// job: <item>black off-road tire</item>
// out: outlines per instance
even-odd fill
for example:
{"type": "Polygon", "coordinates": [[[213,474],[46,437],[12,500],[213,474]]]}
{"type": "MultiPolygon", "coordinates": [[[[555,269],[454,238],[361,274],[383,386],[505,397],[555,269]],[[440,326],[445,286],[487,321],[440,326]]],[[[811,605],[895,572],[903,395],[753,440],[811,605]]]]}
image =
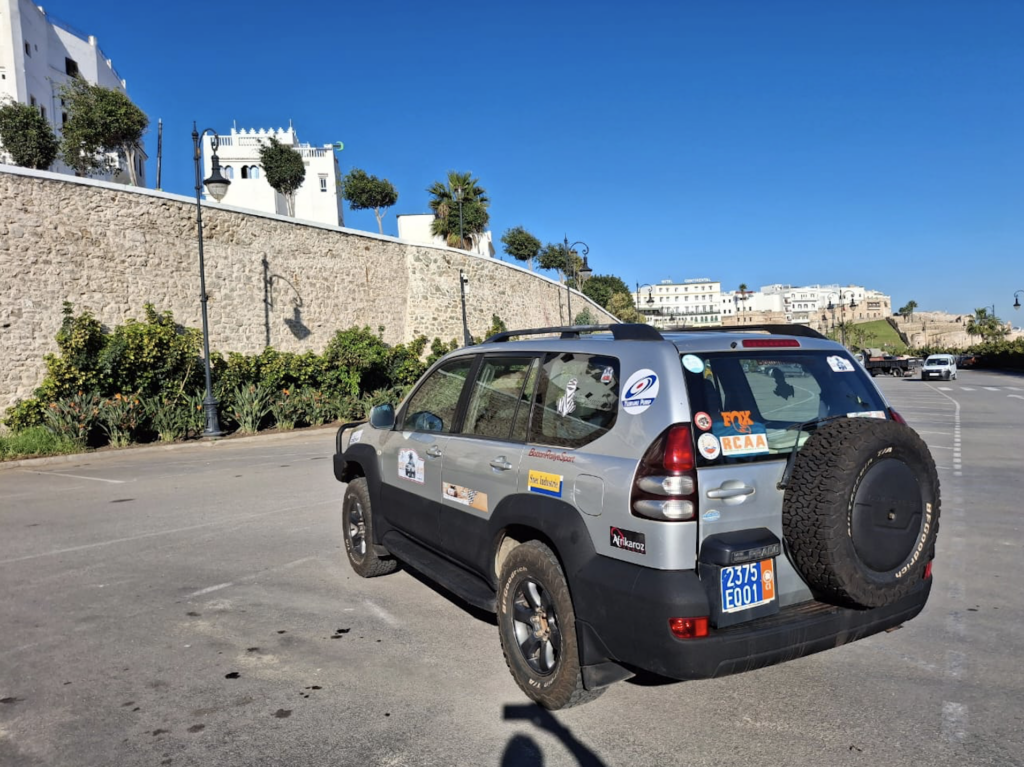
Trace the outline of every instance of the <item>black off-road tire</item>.
{"type": "Polygon", "coordinates": [[[349,482],[344,496],[342,522],[345,539],[345,548],[350,563],[354,571],[363,578],[370,578],[388,574],[396,569],[397,561],[391,558],[379,556],[374,549],[372,529],[372,511],[366,479],[361,477],[353,479],[349,482]]]}
{"type": "Polygon", "coordinates": [[[550,548],[538,541],[529,541],[510,552],[501,569],[498,593],[498,625],[501,644],[506,662],[515,681],[528,697],[546,709],[556,710],[583,704],[599,697],[606,688],[586,690],[582,680],[573,606],[562,568],[550,548]],[[526,618],[537,618],[541,639],[534,632],[525,632],[526,618]],[[532,639],[537,643],[537,656],[530,653],[532,639]],[[529,598],[530,593],[535,597],[533,606],[529,598]]]}
{"type": "Polygon", "coordinates": [[[909,594],[922,580],[925,567],[934,555],[940,510],[939,483],[936,468],[927,446],[911,428],[893,421],[868,418],[848,418],[824,424],[811,435],[795,460],[794,470],[784,498],[783,530],[790,558],[819,599],[841,605],[872,608],[890,605],[909,594]]]}

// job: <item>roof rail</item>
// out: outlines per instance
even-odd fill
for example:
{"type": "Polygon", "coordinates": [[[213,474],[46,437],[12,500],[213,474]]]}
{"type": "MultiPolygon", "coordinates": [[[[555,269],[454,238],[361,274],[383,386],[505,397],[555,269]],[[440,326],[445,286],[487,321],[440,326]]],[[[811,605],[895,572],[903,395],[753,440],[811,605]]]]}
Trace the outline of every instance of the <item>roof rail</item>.
{"type": "Polygon", "coordinates": [[[578,339],[581,333],[588,332],[610,331],[615,340],[661,341],[665,338],[653,326],[637,323],[617,323],[605,325],[581,325],[512,330],[500,332],[486,339],[483,343],[507,342],[511,337],[530,335],[543,335],[559,333],[562,339],[578,339]]]}
{"type": "Polygon", "coordinates": [[[735,333],[754,332],[765,332],[777,335],[784,335],[805,337],[823,340],[831,340],[819,332],[805,325],[793,324],[758,324],[760,325],[699,327],[683,326],[663,329],[667,332],[731,332],[735,333]]]}

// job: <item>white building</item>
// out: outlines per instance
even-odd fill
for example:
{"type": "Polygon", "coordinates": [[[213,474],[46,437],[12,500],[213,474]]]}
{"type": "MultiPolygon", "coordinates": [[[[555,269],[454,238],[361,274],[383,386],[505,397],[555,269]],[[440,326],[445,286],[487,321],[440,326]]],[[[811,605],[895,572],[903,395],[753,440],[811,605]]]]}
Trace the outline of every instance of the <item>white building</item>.
{"type": "MultiPolygon", "coordinates": [[[[291,147],[301,155],[306,172],[303,184],[294,194],[294,218],[336,226],[344,226],[343,200],[339,191],[341,176],[332,143],[317,147],[300,143],[293,126],[286,129],[231,130],[230,134],[220,135],[217,153],[222,172],[231,182],[222,204],[282,215],[288,215],[286,199],[269,185],[261,166],[259,148],[273,136],[283,145],[291,147]]],[[[207,178],[211,171],[211,134],[203,136],[203,179],[207,178]]]]}
{"type": "MultiPolygon", "coordinates": [[[[92,84],[119,91],[127,95],[126,82],[118,75],[111,61],[99,47],[96,37],[82,33],[28,0],[0,0],[0,99],[6,96],[18,102],[37,107],[59,137],[63,123],[68,118],[62,109],[59,88],[76,73],[92,84]]],[[[129,177],[122,160],[112,156],[110,160],[118,165],[117,171],[96,177],[105,180],[127,182],[129,177]]],[[[140,187],[145,185],[145,152],[140,150],[136,157],[136,171],[140,187]]],[[[74,173],[58,159],[49,170],[57,172],[74,173]]],[[[3,162],[9,162],[11,158],[0,150],[3,162]]]]}
{"type": "Polygon", "coordinates": [[[650,285],[639,286],[634,297],[637,308],[649,324],[659,327],[667,327],[685,325],[710,326],[720,324],[721,299],[721,282],[703,278],[696,278],[677,283],[669,279],[650,285]]]}
{"type": "MultiPolygon", "coordinates": [[[[406,241],[445,247],[447,243],[444,237],[433,235],[431,231],[431,226],[435,216],[431,213],[426,214],[405,214],[397,216],[398,238],[406,241]]],[[[467,249],[467,252],[491,258],[495,256],[492,234],[489,230],[478,235],[474,235],[471,241],[469,235],[464,236],[466,240],[472,242],[472,247],[467,249]]]]}

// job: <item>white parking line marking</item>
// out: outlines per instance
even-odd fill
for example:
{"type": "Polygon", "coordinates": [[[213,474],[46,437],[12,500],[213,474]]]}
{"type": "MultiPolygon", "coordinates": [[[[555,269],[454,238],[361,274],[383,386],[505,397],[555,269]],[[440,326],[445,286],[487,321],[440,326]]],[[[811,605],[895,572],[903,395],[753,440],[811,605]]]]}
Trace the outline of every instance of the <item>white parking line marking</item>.
{"type": "Polygon", "coordinates": [[[955,448],[951,447],[934,445],[928,445],[929,449],[943,449],[952,450],[955,448]]]}
{"type": "Polygon", "coordinates": [[[398,619],[379,606],[369,600],[365,600],[364,604],[382,620],[390,626],[393,627],[397,627],[400,625],[398,619]]]}
{"type": "Polygon", "coordinates": [[[210,593],[226,588],[230,587],[235,584],[227,582],[195,591],[195,592],[188,594],[186,598],[191,598],[210,593]]]}
{"type": "Polygon", "coordinates": [[[91,549],[104,546],[182,532],[186,532],[218,525],[232,524],[247,520],[288,512],[306,510],[322,505],[335,504],[334,499],[320,502],[306,503],[293,507],[282,508],[256,514],[245,515],[229,519],[158,531],[61,549],[44,552],[32,555],[4,560],[0,560],[0,565],[11,564],[56,555],[91,549]]]}
{"type": "Polygon", "coordinates": [[[939,390],[946,391],[952,391],[953,389],[953,387],[938,387],[939,390]]]}
{"type": "Polygon", "coordinates": [[[22,469],[21,471],[25,473],[30,473],[51,476],[57,476],[110,483],[119,484],[123,484],[128,481],[116,480],[100,478],[54,472],[38,471],[34,470],[22,469]]]}
{"type": "Polygon", "coordinates": [[[1011,395],[1007,395],[1009,399],[1010,398],[1024,399],[1024,396],[1013,394],[1009,394],[1011,395]]]}
{"type": "Polygon", "coordinates": [[[967,706],[956,702],[943,702],[943,714],[942,731],[948,742],[960,743],[965,739],[968,714],[967,706]]]}
{"type": "Polygon", "coordinates": [[[971,387],[967,387],[963,386],[959,388],[963,391],[969,391],[967,392],[975,391],[975,389],[971,387]]]}
{"type": "Polygon", "coordinates": [[[1013,386],[1004,387],[1014,391],[1021,391],[1023,390],[1019,387],[1013,386]]]}
{"type": "Polygon", "coordinates": [[[997,392],[1001,390],[997,387],[984,387],[985,390],[990,391],[995,391],[997,392]]]}

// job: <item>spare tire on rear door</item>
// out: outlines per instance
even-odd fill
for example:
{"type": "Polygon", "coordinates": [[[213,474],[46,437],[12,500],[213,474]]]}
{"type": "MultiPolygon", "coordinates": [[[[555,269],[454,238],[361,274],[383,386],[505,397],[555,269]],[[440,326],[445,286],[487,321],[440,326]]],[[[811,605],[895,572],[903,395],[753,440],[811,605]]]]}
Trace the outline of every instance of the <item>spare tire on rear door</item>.
{"type": "Polygon", "coordinates": [[[927,446],[911,428],[893,421],[868,418],[846,418],[821,425],[807,440],[797,456],[784,501],[783,532],[791,560],[819,598],[833,603],[871,608],[892,604],[907,595],[922,579],[926,565],[934,555],[940,508],[938,474],[927,446]]]}

